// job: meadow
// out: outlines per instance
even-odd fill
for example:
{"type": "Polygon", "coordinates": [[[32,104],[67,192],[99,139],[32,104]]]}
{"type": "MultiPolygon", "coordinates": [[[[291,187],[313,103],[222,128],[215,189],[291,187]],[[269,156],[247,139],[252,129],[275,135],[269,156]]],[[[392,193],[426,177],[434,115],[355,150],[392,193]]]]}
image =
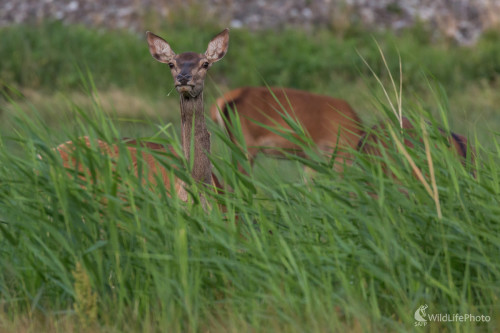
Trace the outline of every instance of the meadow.
{"type": "MultiPolygon", "coordinates": [[[[86,178],[65,169],[51,147],[83,135],[114,142],[117,137],[139,137],[174,146],[180,152],[178,96],[167,66],[160,65],[150,57],[144,37],[121,31],[107,31],[47,22],[38,26],[14,26],[1,29],[0,68],[0,240],[0,331],[53,332],[235,332],[498,331],[500,327],[500,181],[498,129],[500,124],[500,33],[487,32],[475,47],[459,47],[445,40],[436,40],[421,26],[396,35],[388,32],[367,32],[355,27],[342,31],[260,31],[232,30],[228,55],[212,68],[204,90],[207,107],[224,91],[245,85],[277,85],[297,88],[347,99],[370,127],[379,117],[394,125],[396,138],[403,139],[390,108],[401,96],[403,113],[417,120],[423,117],[436,126],[428,126],[426,138],[433,144],[410,152],[409,158],[395,151],[385,161],[398,181],[386,175],[379,162],[358,154],[354,165],[341,177],[333,171],[330,159],[319,154],[296,126],[308,159],[291,156],[286,161],[260,157],[250,175],[238,172],[237,163],[247,164],[239,145],[229,142],[226,132],[211,123],[213,147],[211,158],[216,174],[232,191],[218,195],[192,183],[193,190],[205,192],[213,207],[223,203],[227,211],[215,208],[205,212],[194,196],[189,204],[167,195],[170,189],[158,186],[153,194],[141,178],[128,168],[129,157],[125,154],[116,161],[82,145],[78,159],[92,171],[86,178]],[[477,151],[477,159],[463,167],[437,132],[437,126],[467,135],[477,151]],[[468,314],[490,316],[490,321],[417,322],[414,313],[424,304],[429,314],[468,314]],[[410,160],[426,175],[431,192],[414,175],[410,160]],[[402,95],[393,90],[389,73],[402,82],[402,95]]],[[[155,24],[149,29],[167,39],[176,50],[201,52],[220,27],[205,22],[197,26],[176,22],[155,24]]],[[[186,160],[157,153],[158,160],[189,183],[186,160]]]]}

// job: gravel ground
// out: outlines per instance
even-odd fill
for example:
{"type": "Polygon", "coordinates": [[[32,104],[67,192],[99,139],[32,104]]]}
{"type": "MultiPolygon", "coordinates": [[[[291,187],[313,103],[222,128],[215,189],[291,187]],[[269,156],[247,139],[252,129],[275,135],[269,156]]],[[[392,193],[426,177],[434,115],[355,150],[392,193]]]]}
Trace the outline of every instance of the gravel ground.
{"type": "Polygon", "coordinates": [[[147,13],[154,13],[167,20],[180,9],[188,10],[194,6],[207,17],[217,19],[234,28],[245,27],[253,30],[260,29],[279,29],[289,26],[311,29],[316,26],[328,26],[340,29],[350,26],[353,22],[361,24],[369,28],[388,28],[396,30],[411,26],[418,22],[424,22],[434,31],[461,44],[473,44],[485,29],[500,28],[500,0],[257,0],[253,1],[243,0],[209,0],[203,1],[183,0],[7,0],[0,0],[0,27],[16,23],[36,22],[46,19],[55,19],[70,23],[82,23],[88,25],[141,31],[143,27],[143,20],[147,13]]]}

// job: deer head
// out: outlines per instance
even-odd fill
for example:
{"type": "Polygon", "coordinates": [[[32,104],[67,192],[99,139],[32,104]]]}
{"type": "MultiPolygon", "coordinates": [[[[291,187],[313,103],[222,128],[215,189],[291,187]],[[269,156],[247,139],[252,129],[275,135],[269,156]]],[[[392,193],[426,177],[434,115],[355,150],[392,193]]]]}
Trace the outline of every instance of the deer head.
{"type": "Polygon", "coordinates": [[[223,58],[227,51],[229,39],[229,30],[225,29],[211,40],[205,53],[201,54],[193,52],[188,52],[176,54],[165,40],[158,36],[148,31],[147,38],[151,55],[158,61],[169,65],[176,89],[182,96],[196,98],[203,90],[206,74],[211,65],[223,58]]]}

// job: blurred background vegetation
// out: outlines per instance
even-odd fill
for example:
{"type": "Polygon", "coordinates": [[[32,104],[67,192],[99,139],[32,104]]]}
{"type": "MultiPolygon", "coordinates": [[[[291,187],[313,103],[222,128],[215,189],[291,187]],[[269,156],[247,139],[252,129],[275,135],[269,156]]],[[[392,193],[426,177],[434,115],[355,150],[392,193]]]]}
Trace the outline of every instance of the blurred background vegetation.
{"type": "MultiPolygon", "coordinates": [[[[500,83],[500,30],[496,27],[483,31],[473,45],[461,45],[444,34],[436,34],[434,25],[418,22],[396,31],[388,29],[371,29],[358,20],[350,22],[339,18],[343,12],[338,10],[327,24],[310,27],[286,25],[276,28],[248,29],[244,26],[232,29],[228,56],[212,70],[206,85],[206,102],[210,105],[222,92],[242,86],[264,85],[292,87],[345,99],[357,110],[368,126],[374,123],[374,100],[383,94],[363,58],[386,85],[389,80],[376,44],[381,47],[393,75],[399,76],[399,55],[401,58],[405,109],[410,109],[415,101],[433,112],[436,91],[448,97],[451,127],[456,131],[465,134],[477,132],[480,140],[487,143],[491,131],[497,129],[500,122],[500,95],[498,91],[500,83]]],[[[133,22],[140,21],[133,31],[108,27],[73,24],[42,20],[29,24],[11,24],[0,29],[1,42],[0,85],[5,94],[27,109],[32,103],[54,129],[72,120],[64,117],[71,101],[80,104],[89,102],[82,85],[82,73],[91,72],[105,110],[113,111],[125,122],[120,125],[133,131],[142,131],[139,124],[131,125],[126,119],[154,119],[173,120],[178,118],[176,93],[171,93],[172,85],[168,68],[155,62],[148,53],[144,30],[150,30],[164,37],[178,53],[189,50],[203,52],[208,39],[227,25],[240,25],[226,15],[222,23],[216,12],[205,14],[206,7],[193,1],[186,3],[173,1],[164,12],[143,11],[133,22]]],[[[8,131],[9,102],[4,95],[0,101],[3,132],[8,131]]],[[[389,6],[387,11],[392,14],[396,9],[389,6]]]]}

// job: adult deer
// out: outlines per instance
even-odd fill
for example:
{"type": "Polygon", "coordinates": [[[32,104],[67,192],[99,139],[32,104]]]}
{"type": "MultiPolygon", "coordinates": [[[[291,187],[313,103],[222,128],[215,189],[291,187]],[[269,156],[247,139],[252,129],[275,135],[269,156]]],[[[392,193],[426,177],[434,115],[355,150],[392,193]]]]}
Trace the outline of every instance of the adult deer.
{"type": "Polygon", "coordinates": [[[271,127],[289,128],[281,115],[284,108],[290,116],[301,125],[320,150],[330,154],[337,151],[334,167],[337,171],[342,171],[344,164],[351,165],[352,159],[350,148],[355,148],[363,132],[360,118],[347,102],[343,100],[289,88],[245,87],[230,91],[218,99],[211,108],[211,118],[222,126],[226,128],[234,143],[235,139],[229,126],[225,126],[224,117],[230,121],[229,111],[238,112],[242,131],[248,150],[248,159],[252,164],[258,152],[280,157],[285,151],[304,156],[304,152],[299,146],[289,141],[285,138],[256,123],[271,127]]]}
{"type": "MultiPolygon", "coordinates": [[[[220,184],[212,171],[212,165],[207,155],[210,151],[210,137],[204,116],[203,97],[204,82],[208,69],[216,62],[223,58],[227,51],[229,39],[229,30],[225,29],[211,40],[205,53],[201,54],[190,52],[176,54],[165,40],[151,32],[147,32],[147,39],[150,53],[157,61],[168,64],[174,80],[175,87],[180,95],[182,145],[184,156],[192,166],[191,175],[194,181],[207,185],[213,185],[220,188],[220,184]],[[193,154],[190,153],[193,147],[193,154]]],[[[138,142],[143,147],[142,156],[149,169],[150,180],[159,175],[165,184],[165,188],[170,188],[169,173],[154,157],[148,150],[166,151],[172,149],[150,142],[138,142]]],[[[73,142],[69,141],[56,148],[62,157],[64,165],[69,168],[73,168],[77,165],[72,153],[76,146],[73,142]]],[[[98,140],[97,145],[100,151],[113,157],[117,157],[119,153],[119,146],[98,140]]],[[[137,162],[138,153],[136,140],[126,140],[127,149],[131,156],[134,170],[138,173],[137,162]]],[[[181,180],[175,179],[175,190],[180,198],[185,201],[188,197],[185,185],[181,180]]],[[[92,145],[88,137],[82,138],[87,146],[92,145]]]]}

